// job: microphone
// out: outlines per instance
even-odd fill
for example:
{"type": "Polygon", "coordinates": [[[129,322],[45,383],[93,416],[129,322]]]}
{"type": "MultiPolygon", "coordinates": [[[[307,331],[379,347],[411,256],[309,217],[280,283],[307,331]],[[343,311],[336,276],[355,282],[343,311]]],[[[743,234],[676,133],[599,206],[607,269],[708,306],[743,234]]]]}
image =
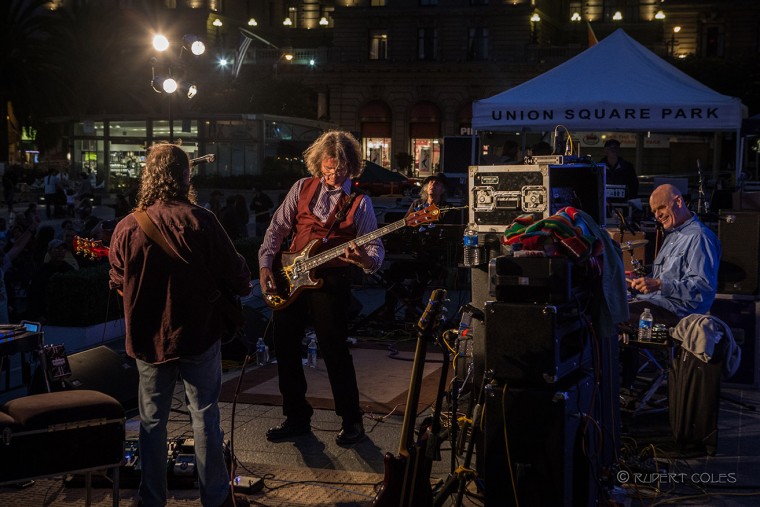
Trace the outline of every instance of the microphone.
{"type": "Polygon", "coordinates": [[[619,220],[621,235],[624,229],[628,230],[630,233],[635,234],[638,229],[633,226],[626,221],[624,216],[622,212],[619,208],[612,207],[619,220]]]}
{"type": "Polygon", "coordinates": [[[208,154],[197,158],[191,159],[190,160],[190,166],[192,167],[199,164],[203,163],[207,163],[214,162],[215,160],[215,155],[213,154],[208,154]]]}

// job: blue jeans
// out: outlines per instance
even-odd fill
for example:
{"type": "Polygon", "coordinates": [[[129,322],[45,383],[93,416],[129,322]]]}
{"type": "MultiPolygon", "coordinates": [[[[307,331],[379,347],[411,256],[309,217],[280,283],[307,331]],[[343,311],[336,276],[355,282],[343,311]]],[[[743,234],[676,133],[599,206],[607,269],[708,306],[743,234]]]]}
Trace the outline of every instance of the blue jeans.
{"type": "Polygon", "coordinates": [[[165,506],[167,497],[167,425],[178,375],[180,374],[184,384],[186,400],[194,433],[196,467],[199,482],[201,503],[205,507],[218,507],[224,503],[229,493],[229,478],[224,458],[223,445],[224,432],[221,428],[218,401],[221,388],[221,346],[218,340],[214,345],[201,354],[159,364],[151,364],[140,360],[136,361],[139,374],[139,409],[141,420],[139,439],[140,459],[142,467],[139,494],[144,507],[165,506]]]}

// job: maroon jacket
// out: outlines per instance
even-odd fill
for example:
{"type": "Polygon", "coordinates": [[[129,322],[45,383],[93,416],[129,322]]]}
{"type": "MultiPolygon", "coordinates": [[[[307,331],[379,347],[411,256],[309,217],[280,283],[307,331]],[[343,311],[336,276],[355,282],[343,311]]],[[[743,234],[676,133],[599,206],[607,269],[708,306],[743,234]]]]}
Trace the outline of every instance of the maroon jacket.
{"type": "Polygon", "coordinates": [[[167,241],[188,264],[170,258],[159,246],[148,239],[131,213],[117,224],[111,240],[109,258],[111,264],[110,287],[123,291],[126,326],[126,350],[129,356],[151,363],[159,363],[182,356],[200,354],[222,337],[219,317],[208,300],[215,288],[211,278],[220,286],[242,296],[250,292],[250,271],[244,259],[235,249],[230,239],[213,213],[201,207],[181,202],[158,202],[147,209],[147,213],[167,241]]]}

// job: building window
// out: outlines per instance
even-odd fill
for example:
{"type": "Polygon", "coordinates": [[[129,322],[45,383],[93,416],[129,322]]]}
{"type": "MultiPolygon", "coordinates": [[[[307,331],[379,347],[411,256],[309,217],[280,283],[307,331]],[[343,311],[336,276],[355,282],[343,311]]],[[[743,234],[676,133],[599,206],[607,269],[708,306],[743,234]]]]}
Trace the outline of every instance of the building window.
{"type": "Polygon", "coordinates": [[[705,25],[702,29],[702,55],[709,57],[720,57],[724,56],[724,50],[725,40],[723,27],[718,25],[705,25]]]}
{"type": "Polygon", "coordinates": [[[382,30],[372,30],[370,33],[370,37],[369,60],[388,60],[388,36],[386,31],[382,30]]]}
{"type": "Polygon", "coordinates": [[[468,43],[468,60],[474,61],[475,60],[486,60],[488,57],[488,37],[489,35],[488,28],[478,27],[469,28],[468,43]]]}
{"type": "Polygon", "coordinates": [[[427,27],[418,29],[418,60],[435,60],[437,57],[437,28],[427,27]]]}
{"type": "Polygon", "coordinates": [[[371,0],[370,5],[372,7],[384,7],[386,4],[386,0],[371,0]]]}

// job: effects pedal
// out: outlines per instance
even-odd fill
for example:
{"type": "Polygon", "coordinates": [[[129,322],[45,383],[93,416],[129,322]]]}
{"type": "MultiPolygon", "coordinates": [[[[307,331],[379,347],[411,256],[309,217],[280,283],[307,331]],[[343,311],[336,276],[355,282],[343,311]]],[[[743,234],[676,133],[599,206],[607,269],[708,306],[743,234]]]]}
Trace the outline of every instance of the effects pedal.
{"type": "Polygon", "coordinates": [[[263,479],[259,478],[244,476],[236,476],[233,481],[233,488],[235,492],[249,495],[254,494],[262,490],[264,485],[263,479]]]}

